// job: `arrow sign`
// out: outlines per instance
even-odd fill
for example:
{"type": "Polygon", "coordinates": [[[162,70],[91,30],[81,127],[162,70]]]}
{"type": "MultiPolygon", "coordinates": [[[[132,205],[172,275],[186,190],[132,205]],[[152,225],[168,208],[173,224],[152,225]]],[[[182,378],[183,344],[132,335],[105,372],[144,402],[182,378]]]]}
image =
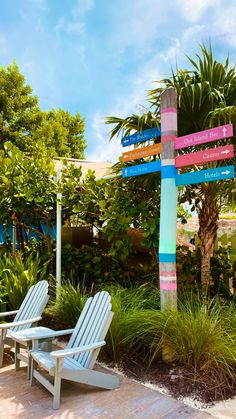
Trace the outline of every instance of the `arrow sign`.
{"type": "Polygon", "coordinates": [[[122,160],[123,162],[127,162],[132,160],[136,160],[141,158],[150,156],[158,154],[162,153],[161,152],[161,143],[160,143],[149,146],[145,147],[144,147],[127,152],[123,153],[122,156],[122,160]]]}
{"type": "Polygon", "coordinates": [[[214,148],[202,151],[192,153],[184,155],[178,156],[175,159],[175,166],[178,168],[195,164],[198,164],[212,161],[228,159],[233,157],[234,155],[234,147],[231,143],[231,145],[214,148]]]}
{"type": "Polygon", "coordinates": [[[205,182],[209,182],[227,179],[231,179],[234,178],[234,167],[233,165],[231,166],[225,166],[212,169],[204,170],[195,172],[191,172],[183,174],[177,175],[176,178],[176,186],[182,186],[190,184],[195,184],[205,182]]]}
{"type": "Polygon", "coordinates": [[[232,124],[228,124],[219,127],[207,130],[176,138],[175,145],[175,149],[180,149],[188,147],[215,141],[220,139],[232,137],[233,135],[233,126],[232,124]]]}
{"type": "Polygon", "coordinates": [[[156,172],[161,170],[161,161],[159,160],[155,160],[157,161],[142,164],[128,167],[122,169],[122,177],[125,178],[133,176],[137,176],[146,174],[156,172]]]}
{"type": "Polygon", "coordinates": [[[155,128],[148,129],[143,131],[129,136],[123,137],[121,141],[123,147],[131,145],[137,143],[145,141],[151,139],[155,137],[159,137],[161,136],[161,132],[160,131],[157,127],[155,128]]]}

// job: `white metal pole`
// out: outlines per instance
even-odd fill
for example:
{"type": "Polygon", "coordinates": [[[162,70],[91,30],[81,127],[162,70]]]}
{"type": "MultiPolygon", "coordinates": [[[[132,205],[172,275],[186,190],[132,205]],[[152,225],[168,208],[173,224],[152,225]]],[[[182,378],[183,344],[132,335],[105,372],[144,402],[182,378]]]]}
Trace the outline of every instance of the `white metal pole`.
{"type": "MultiPolygon", "coordinates": [[[[61,193],[57,193],[57,197],[56,216],[56,293],[58,297],[58,291],[61,284],[61,238],[62,218],[62,212],[61,201],[62,195],[61,193]]],[[[59,169],[57,172],[57,181],[58,183],[61,179],[61,172],[59,169]]]]}
{"type": "Polygon", "coordinates": [[[12,236],[12,255],[15,256],[16,254],[16,226],[15,221],[13,221],[12,226],[13,230],[11,231],[13,231],[12,236]]]}

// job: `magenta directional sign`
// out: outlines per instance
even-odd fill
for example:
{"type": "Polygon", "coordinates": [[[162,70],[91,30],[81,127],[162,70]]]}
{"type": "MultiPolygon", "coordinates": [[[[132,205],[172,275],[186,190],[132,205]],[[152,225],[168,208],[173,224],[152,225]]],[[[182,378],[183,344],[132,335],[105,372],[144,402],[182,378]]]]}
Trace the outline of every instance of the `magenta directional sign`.
{"type": "Polygon", "coordinates": [[[181,174],[176,176],[176,186],[182,186],[190,184],[195,184],[199,183],[216,181],[221,180],[230,179],[234,178],[234,172],[235,170],[233,165],[231,166],[225,166],[211,169],[192,172],[181,174]]]}
{"type": "Polygon", "coordinates": [[[234,155],[234,147],[231,143],[230,145],[209,149],[184,155],[176,156],[175,161],[175,166],[178,168],[196,164],[199,164],[212,161],[228,159],[233,157],[234,155]]]}
{"type": "Polygon", "coordinates": [[[229,124],[203,131],[187,135],[181,137],[177,137],[175,141],[175,149],[182,149],[188,147],[206,143],[216,141],[221,139],[228,138],[233,136],[233,126],[232,124],[229,124]]]}

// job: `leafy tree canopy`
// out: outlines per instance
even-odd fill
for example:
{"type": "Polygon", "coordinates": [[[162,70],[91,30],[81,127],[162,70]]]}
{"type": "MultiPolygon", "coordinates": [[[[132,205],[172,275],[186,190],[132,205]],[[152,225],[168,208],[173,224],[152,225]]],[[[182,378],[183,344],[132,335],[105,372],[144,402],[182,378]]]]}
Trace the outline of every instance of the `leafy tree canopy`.
{"type": "Polygon", "coordinates": [[[85,123],[78,112],[75,117],[68,112],[61,109],[57,110],[53,109],[48,112],[41,112],[42,120],[40,125],[35,130],[32,135],[32,139],[33,143],[41,140],[46,147],[51,149],[55,155],[65,157],[71,157],[80,159],[84,159],[84,150],[86,146],[86,143],[84,139],[84,135],[85,123]]]}
{"type": "Polygon", "coordinates": [[[68,112],[61,109],[57,110],[53,109],[47,112],[40,109],[38,103],[38,98],[32,94],[32,89],[25,81],[24,76],[20,73],[19,68],[15,62],[6,68],[0,66],[0,148],[3,148],[5,142],[10,142],[18,147],[22,151],[30,152],[34,148],[34,144],[39,141],[46,147],[51,149],[52,154],[59,156],[83,159],[86,145],[84,138],[84,131],[85,127],[84,120],[78,112],[74,117],[68,112]]]}

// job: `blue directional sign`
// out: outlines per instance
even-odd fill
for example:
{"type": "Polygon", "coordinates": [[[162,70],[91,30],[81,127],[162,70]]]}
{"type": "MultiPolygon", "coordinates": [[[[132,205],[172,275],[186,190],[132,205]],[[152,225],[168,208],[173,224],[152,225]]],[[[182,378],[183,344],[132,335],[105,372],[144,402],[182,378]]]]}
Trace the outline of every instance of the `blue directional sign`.
{"type": "Polygon", "coordinates": [[[157,128],[151,128],[138,133],[133,134],[129,136],[123,137],[121,141],[123,147],[131,145],[136,143],[143,142],[147,140],[151,139],[155,137],[160,137],[161,135],[161,131],[157,128]]]}
{"type": "Polygon", "coordinates": [[[156,172],[161,170],[161,162],[160,160],[156,160],[156,161],[146,163],[128,167],[122,169],[122,177],[125,178],[133,176],[137,176],[146,174],[156,172]]]}
{"type": "Polygon", "coordinates": [[[181,174],[176,176],[176,186],[181,186],[191,184],[195,184],[205,182],[209,182],[227,179],[231,179],[234,178],[234,166],[232,165],[233,166],[228,166],[220,167],[212,169],[198,171],[196,172],[192,172],[181,174]]]}

